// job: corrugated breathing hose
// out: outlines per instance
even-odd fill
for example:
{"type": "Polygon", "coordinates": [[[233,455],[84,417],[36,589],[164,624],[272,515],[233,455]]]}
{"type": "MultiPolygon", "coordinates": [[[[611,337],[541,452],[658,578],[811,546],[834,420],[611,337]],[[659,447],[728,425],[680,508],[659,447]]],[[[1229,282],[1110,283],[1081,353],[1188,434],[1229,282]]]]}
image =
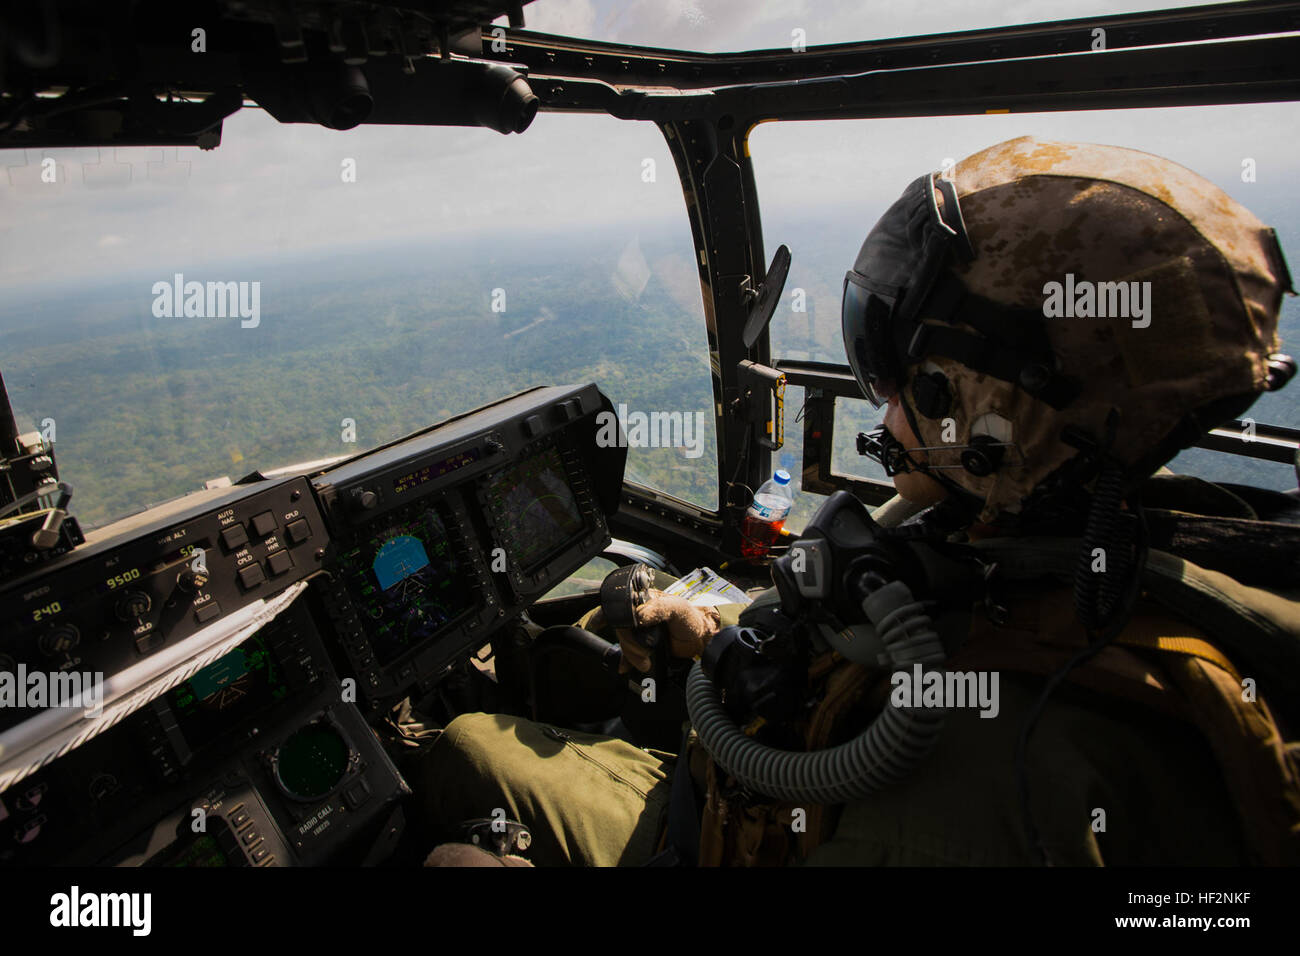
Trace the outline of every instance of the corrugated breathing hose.
{"type": "MultiPolygon", "coordinates": [[[[941,731],[946,712],[940,708],[888,706],[857,738],[833,748],[810,752],[785,751],[769,747],[744,734],[724,708],[717,688],[697,661],[689,676],[686,691],[688,712],[703,745],[719,765],[751,792],[781,800],[833,804],[855,800],[888,787],[912,771],[930,753],[941,731]]],[[[861,605],[875,627],[895,669],[910,672],[915,663],[927,671],[943,671],[945,654],[931,619],[903,581],[893,581],[871,593],[861,605]]]]}

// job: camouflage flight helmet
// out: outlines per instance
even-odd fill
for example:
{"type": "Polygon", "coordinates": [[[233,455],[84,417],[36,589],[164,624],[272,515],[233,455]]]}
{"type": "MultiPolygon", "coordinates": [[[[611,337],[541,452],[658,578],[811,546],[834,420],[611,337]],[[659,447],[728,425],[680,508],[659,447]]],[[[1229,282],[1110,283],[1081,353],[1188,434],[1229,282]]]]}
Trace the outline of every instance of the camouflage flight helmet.
{"type": "Polygon", "coordinates": [[[1013,524],[1078,495],[1103,461],[1112,463],[1130,488],[1210,429],[1242,414],[1262,392],[1281,388],[1295,372],[1295,362],[1279,352],[1277,328],[1282,295],[1294,291],[1275,233],[1214,185],[1173,162],[1147,153],[1113,146],[1049,142],[1023,137],[993,146],[958,163],[948,179],[934,172],[916,179],[873,228],[845,280],[842,316],[846,353],[865,394],[878,408],[895,393],[922,447],[910,453],[882,428],[865,437],[865,453],[880,460],[890,475],[913,468],[931,475],[983,522],[1013,524]]]}

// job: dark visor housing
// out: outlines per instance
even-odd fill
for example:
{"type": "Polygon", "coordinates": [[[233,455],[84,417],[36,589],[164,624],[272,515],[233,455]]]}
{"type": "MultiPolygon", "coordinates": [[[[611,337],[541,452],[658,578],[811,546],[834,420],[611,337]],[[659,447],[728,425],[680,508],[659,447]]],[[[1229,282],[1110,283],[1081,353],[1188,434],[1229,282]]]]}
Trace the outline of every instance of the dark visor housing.
{"type": "Polygon", "coordinates": [[[951,250],[969,261],[973,256],[953,184],[932,173],[916,178],[879,221],[865,240],[853,268],[846,273],[842,301],[842,327],[849,363],[872,404],[879,409],[899,388],[904,375],[898,344],[895,328],[905,327],[928,295],[951,250]],[[943,192],[943,209],[939,207],[935,190],[943,192]]]}
{"type": "Polygon", "coordinates": [[[954,183],[931,172],[913,181],[870,231],[844,281],[842,300],[842,329],[848,361],[868,400],[878,409],[900,390],[906,378],[906,367],[930,355],[946,355],[973,369],[1016,384],[1056,408],[1064,408],[1078,393],[1077,384],[1059,375],[1040,312],[1003,306],[967,292],[958,277],[945,268],[951,255],[966,263],[976,256],[963,219],[954,183]],[[951,323],[955,318],[978,331],[978,335],[957,329],[951,323]]]}

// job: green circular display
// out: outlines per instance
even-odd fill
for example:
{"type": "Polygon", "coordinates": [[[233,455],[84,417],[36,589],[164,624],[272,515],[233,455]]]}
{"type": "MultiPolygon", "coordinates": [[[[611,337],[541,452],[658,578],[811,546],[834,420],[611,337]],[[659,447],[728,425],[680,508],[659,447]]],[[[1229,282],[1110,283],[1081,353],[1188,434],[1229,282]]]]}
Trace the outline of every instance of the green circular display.
{"type": "Polygon", "coordinates": [[[346,742],[334,728],[323,724],[312,724],[297,731],[282,744],[277,755],[277,777],[285,792],[295,798],[306,801],[318,799],[329,793],[342,779],[347,770],[349,759],[349,750],[346,742]]]}

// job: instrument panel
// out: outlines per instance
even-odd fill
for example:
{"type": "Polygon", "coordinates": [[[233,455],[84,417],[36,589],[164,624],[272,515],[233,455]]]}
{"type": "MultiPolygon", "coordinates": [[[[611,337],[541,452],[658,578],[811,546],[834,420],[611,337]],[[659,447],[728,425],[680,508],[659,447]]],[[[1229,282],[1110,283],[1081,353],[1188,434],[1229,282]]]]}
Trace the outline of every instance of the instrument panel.
{"type": "MultiPolygon", "coordinates": [[[[0,671],[18,674],[97,675],[123,692],[156,676],[155,663],[185,652],[186,640],[209,627],[231,620],[242,609],[320,571],[326,537],[307,479],[299,477],[197,491],[88,533],[84,545],[17,579],[0,583],[0,671]]],[[[8,730],[50,707],[7,706],[0,688],[0,754],[16,746],[8,730]]]]}
{"type": "Polygon", "coordinates": [[[483,644],[494,626],[512,617],[608,545],[607,515],[616,508],[626,450],[600,447],[595,443],[597,413],[613,409],[594,386],[539,388],[510,398],[330,469],[312,480],[333,537],[330,575],[316,586],[364,697],[377,707],[440,675],[467,652],[483,644]]]}
{"type": "Polygon", "coordinates": [[[340,702],[339,686],[317,626],[306,604],[299,600],[248,640],[108,730],[11,787],[0,799],[0,867],[67,865],[225,866],[258,867],[304,865],[359,856],[407,788],[355,706],[340,702]]]}
{"type": "Polygon", "coordinates": [[[609,545],[608,517],[617,509],[627,449],[598,444],[597,416],[614,408],[594,385],[533,388],[315,472],[270,481],[255,474],[231,487],[188,494],[94,532],[85,545],[15,580],[0,582],[0,769],[0,820],[13,830],[0,855],[0,867],[69,862],[170,865],[266,865],[338,861],[381,828],[393,833],[392,810],[409,788],[377,746],[362,709],[378,712],[415,690],[428,690],[546,592],[609,545]],[[102,684],[101,702],[165,684],[127,717],[98,722],[59,699],[5,705],[16,679],[35,671],[102,684]],[[307,590],[235,648],[215,656],[260,608],[305,579],[307,590]],[[188,823],[199,811],[213,818],[213,831],[194,837],[188,823]],[[68,748],[50,749],[71,728],[92,728],[68,748]]]}

